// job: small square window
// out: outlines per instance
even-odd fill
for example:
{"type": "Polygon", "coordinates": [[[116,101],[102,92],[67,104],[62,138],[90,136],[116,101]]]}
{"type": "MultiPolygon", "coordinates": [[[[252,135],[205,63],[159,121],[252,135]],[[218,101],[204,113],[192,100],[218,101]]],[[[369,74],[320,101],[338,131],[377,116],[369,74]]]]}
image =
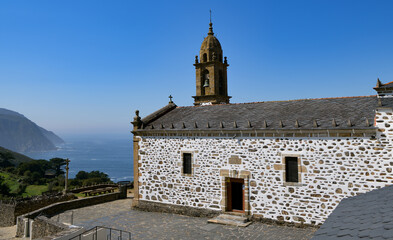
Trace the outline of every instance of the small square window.
{"type": "Polygon", "coordinates": [[[192,154],[190,153],[183,153],[183,174],[192,174],[192,154]]]}
{"type": "Polygon", "coordinates": [[[296,157],[285,157],[285,176],[286,182],[299,182],[298,175],[298,158],[296,157]]]}

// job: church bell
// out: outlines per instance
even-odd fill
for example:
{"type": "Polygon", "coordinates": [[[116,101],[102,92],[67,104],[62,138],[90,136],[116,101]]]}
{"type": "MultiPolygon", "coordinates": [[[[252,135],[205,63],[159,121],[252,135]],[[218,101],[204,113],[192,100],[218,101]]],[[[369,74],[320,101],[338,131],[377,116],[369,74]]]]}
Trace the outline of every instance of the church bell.
{"type": "Polygon", "coordinates": [[[209,87],[209,81],[207,78],[204,83],[203,87],[209,87]]]}

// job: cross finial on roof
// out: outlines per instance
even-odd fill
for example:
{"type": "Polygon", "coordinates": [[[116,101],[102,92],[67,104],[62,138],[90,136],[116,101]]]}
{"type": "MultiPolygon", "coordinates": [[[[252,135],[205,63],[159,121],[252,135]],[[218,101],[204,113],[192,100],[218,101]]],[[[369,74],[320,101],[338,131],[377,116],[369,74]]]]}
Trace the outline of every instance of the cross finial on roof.
{"type": "Polygon", "coordinates": [[[210,10],[210,24],[211,22],[211,8],[210,10]]]}
{"type": "Polygon", "coordinates": [[[170,94],[169,97],[170,101],[169,102],[170,104],[173,103],[172,98],[173,98],[170,94]]]}

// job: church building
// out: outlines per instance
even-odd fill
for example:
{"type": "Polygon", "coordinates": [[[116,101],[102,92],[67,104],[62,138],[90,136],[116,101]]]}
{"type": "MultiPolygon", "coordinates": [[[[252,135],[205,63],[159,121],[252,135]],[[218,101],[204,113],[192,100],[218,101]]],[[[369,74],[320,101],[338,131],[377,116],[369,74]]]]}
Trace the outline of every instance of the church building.
{"type": "Polygon", "coordinates": [[[250,218],[316,225],[321,224],[344,198],[367,192],[393,183],[393,161],[392,157],[393,141],[393,83],[384,84],[377,80],[376,95],[367,96],[242,103],[230,103],[227,80],[228,61],[210,23],[209,31],[201,45],[199,56],[195,56],[196,88],[194,106],[178,107],[171,99],[166,106],[141,119],[137,110],[133,121],[134,165],[134,181],[135,191],[133,204],[136,208],[180,213],[201,216],[212,216],[222,213],[239,213],[250,218]]]}

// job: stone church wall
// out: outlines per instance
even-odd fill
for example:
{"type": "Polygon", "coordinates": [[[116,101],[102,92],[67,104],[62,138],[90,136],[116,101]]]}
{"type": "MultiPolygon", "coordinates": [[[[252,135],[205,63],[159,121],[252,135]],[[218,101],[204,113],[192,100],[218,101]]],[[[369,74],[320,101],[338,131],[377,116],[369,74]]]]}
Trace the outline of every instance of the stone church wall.
{"type": "Polygon", "coordinates": [[[234,174],[241,172],[249,172],[246,189],[249,200],[249,213],[253,216],[281,221],[310,224],[321,224],[334,209],[343,198],[356,195],[393,183],[393,160],[391,152],[393,144],[393,121],[391,109],[380,109],[376,115],[376,125],[380,128],[376,138],[238,138],[180,137],[140,137],[139,146],[139,193],[140,200],[161,203],[215,210],[224,210],[225,202],[224,181],[223,173],[234,174]],[[299,161],[300,183],[285,183],[285,167],[283,162],[284,156],[298,156],[299,161]],[[192,153],[193,165],[193,172],[190,176],[182,174],[182,156],[183,152],[192,153]]]}

